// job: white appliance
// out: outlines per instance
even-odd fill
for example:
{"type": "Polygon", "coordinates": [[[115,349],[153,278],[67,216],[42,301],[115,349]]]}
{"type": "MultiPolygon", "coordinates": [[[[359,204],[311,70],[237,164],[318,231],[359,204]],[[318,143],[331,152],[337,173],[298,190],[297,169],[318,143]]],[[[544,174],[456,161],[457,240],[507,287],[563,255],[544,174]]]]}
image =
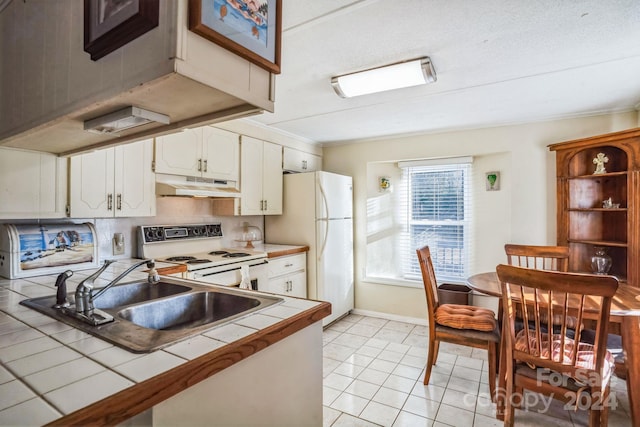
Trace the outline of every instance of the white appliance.
{"type": "Polygon", "coordinates": [[[308,298],[330,302],[332,306],[332,314],[322,320],[324,326],[347,314],[354,308],[353,244],[352,199],[352,177],[319,171],[306,173],[289,174],[283,175],[283,214],[278,216],[265,216],[265,241],[276,244],[308,245],[310,249],[307,258],[308,268],[308,298]]]}
{"type": "Polygon", "coordinates": [[[246,248],[226,249],[221,247],[222,230],[220,222],[213,224],[181,225],[149,226],[139,226],[138,231],[138,256],[142,258],[152,258],[158,261],[173,263],[184,264],[188,270],[180,277],[223,286],[238,286],[242,278],[242,271],[245,267],[251,282],[251,289],[259,289],[260,283],[266,283],[267,277],[267,253],[246,248]]]}

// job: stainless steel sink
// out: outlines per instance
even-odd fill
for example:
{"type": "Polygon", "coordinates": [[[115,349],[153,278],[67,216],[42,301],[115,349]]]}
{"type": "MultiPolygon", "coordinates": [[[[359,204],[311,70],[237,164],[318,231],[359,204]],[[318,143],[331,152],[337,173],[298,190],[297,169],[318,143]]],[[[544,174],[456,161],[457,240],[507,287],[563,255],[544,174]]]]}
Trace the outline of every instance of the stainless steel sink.
{"type": "Polygon", "coordinates": [[[146,282],[137,282],[114,286],[94,301],[94,307],[101,309],[105,309],[118,307],[152,300],[186,292],[193,288],[187,286],[165,282],[161,282],[154,284],[146,282]]]}
{"type": "MultiPolygon", "coordinates": [[[[156,284],[150,284],[145,281],[138,281],[117,285],[106,291],[102,296],[95,300],[95,306],[114,317],[115,321],[98,326],[93,326],[66,314],[62,310],[53,308],[56,301],[55,295],[24,300],[21,304],[133,352],[141,353],[150,352],[224,324],[241,317],[283,301],[281,298],[236,289],[202,285],[189,281],[171,278],[166,278],[156,284]]],[[[73,294],[69,294],[68,298],[73,303],[73,294]]]]}
{"type": "Polygon", "coordinates": [[[251,311],[259,307],[261,303],[260,300],[242,295],[209,291],[201,291],[137,305],[126,308],[118,312],[116,316],[146,328],[160,330],[179,330],[190,329],[205,325],[228,320],[251,311]]]}

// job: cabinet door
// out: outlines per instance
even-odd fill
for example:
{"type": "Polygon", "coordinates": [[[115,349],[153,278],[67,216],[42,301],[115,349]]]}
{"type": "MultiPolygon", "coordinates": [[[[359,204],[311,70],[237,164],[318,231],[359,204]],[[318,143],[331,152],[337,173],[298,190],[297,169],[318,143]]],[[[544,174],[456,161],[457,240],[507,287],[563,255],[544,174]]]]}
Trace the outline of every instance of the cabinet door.
{"type": "Polygon", "coordinates": [[[155,175],[151,168],[153,153],[153,139],[138,142],[115,147],[114,164],[115,177],[114,183],[115,205],[114,210],[115,216],[121,217],[132,216],[155,216],[155,175]]]}
{"type": "Polygon", "coordinates": [[[306,271],[296,273],[277,277],[268,280],[268,285],[266,291],[282,295],[304,298],[307,298],[306,279],[306,271]]]}
{"type": "Polygon", "coordinates": [[[207,126],[203,127],[202,146],[202,158],[203,156],[202,176],[219,180],[238,181],[239,177],[240,161],[240,140],[238,134],[228,131],[207,126]]]}
{"type": "Polygon", "coordinates": [[[114,148],[111,148],[71,157],[70,162],[70,215],[75,218],[98,217],[112,217],[114,210],[114,148]]]}
{"type": "Polygon", "coordinates": [[[311,172],[321,169],[321,157],[316,155],[293,149],[288,147],[284,147],[283,152],[283,169],[288,171],[297,172],[311,172]]]}
{"type": "Polygon", "coordinates": [[[289,286],[290,291],[288,295],[290,296],[302,298],[307,298],[307,293],[306,272],[299,272],[288,276],[289,286]]]}
{"type": "Polygon", "coordinates": [[[64,216],[64,204],[59,203],[61,197],[66,197],[62,190],[66,188],[66,184],[60,186],[60,179],[66,179],[66,175],[61,175],[57,172],[61,165],[56,156],[44,153],[4,148],[0,148],[0,218],[51,218],[64,216]]]}
{"type": "Polygon", "coordinates": [[[195,129],[187,129],[177,133],[156,138],[155,143],[155,172],[158,173],[188,176],[200,176],[202,167],[202,128],[195,129]]]}
{"type": "Polygon", "coordinates": [[[263,141],[242,135],[241,141],[241,215],[263,215],[263,200],[262,189],[263,185],[262,181],[263,173],[263,141]]]}
{"type": "Polygon", "coordinates": [[[266,215],[277,215],[282,214],[283,187],[282,170],[282,146],[264,141],[263,156],[263,186],[262,193],[265,204],[264,209],[262,213],[266,215]]]}

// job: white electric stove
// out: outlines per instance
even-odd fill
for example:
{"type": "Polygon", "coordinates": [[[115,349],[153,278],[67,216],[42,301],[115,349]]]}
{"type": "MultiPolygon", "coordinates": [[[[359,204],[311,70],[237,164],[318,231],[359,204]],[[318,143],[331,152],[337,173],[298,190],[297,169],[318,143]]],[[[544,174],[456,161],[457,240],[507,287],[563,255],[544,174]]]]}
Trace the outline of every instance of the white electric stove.
{"type": "Polygon", "coordinates": [[[152,258],[159,261],[186,265],[187,271],[181,277],[224,286],[237,286],[241,283],[243,269],[250,276],[252,289],[258,289],[259,283],[267,280],[267,253],[248,248],[236,248],[230,249],[222,247],[222,230],[220,222],[210,224],[182,225],[147,226],[139,226],[138,231],[138,256],[144,258],[152,258]]]}

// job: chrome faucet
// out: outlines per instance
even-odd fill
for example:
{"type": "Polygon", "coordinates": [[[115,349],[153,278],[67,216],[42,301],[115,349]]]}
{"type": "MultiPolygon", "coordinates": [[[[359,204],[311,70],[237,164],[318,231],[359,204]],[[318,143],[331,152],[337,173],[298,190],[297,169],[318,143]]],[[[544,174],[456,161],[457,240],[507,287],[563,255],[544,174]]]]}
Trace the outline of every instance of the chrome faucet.
{"type": "MultiPolygon", "coordinates": [[[[155,267],[155,263],[153,259],[147,259],[134,264],[114,279],[104,287],[94,294],[93,293],[94,282],[107,267],[115,261],[111,260],[106,260],[101,268],[85,279],[77,286],[75,293],[75,312],[77,317],[85,319],[94,324],[99,321],[101,323],[113,320],[108,318],[98,320],[94,319],[94,307],[93,302],[102,295],[110,288],[116,284],[132,271],[145,263],[149,269],[148,282],[153,284],[159,282],[159,276],[155,267]]],[[[100,313],[102,318],[104,318],[106,313],[100,313]]]]}

